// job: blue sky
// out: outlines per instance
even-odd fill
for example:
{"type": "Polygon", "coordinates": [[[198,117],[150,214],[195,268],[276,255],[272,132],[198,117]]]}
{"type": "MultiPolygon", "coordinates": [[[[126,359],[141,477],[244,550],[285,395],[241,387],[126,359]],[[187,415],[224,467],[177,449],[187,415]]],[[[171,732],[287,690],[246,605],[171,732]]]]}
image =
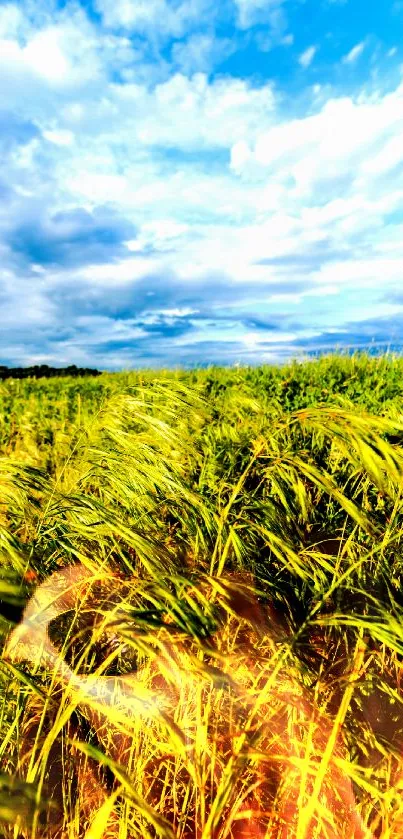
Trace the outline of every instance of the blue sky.
{"type": "Polygon", "coordinates": [[[41,364],[92,366],[111,370],[182,365],[275,363],[331,349],[402,346],[403,334],[403,2],[391,0],[214,0],[21,0],[17,4],[0,2],[0,363],[12,365],[41,364]]]}

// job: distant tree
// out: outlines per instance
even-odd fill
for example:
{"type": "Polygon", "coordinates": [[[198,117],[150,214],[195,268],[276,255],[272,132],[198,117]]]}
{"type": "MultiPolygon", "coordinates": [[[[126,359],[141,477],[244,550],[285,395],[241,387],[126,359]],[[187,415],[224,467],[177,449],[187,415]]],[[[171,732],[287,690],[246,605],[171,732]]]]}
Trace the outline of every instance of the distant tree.
{"type": "Polygon", "coordinates": [[[79,368],[75,365],[70,365],[64,368],[56,368],[43,364],[26,367],[20,367],[10,368],[5,365],[0,365],[0,380],[4,380],[10,378],[21,379],[30,377],[37,378],[47,378],[61,376],[71,376],[75,377],[82,376],[97,376],[101,374],[100,370],[89,368],[79,368]]]}

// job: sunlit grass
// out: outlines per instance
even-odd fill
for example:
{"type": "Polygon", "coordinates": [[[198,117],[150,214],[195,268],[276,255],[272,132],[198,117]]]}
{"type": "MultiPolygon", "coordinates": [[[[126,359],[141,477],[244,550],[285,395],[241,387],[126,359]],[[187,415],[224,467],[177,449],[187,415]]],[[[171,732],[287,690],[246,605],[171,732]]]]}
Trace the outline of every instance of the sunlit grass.
{"type": "Polygon", "coordinates": [[[0,627],[4,639],[13,628],[12,611],[30,600],[31,623],[21,623],[13,658],[9,640],[1,670],[0,815],[6,835],[69,838],[170,836],[180,839],[317,839],[368,836],[395,839],[403,834],[401,672],[403,649],[402,548],[402,501],[403,415],[398,398],[380,404],[390,384],[379,387],[375,406],[372,374],[395,381],[397,360],[322,360],[310,368],[316,389],[309,391],[303,366],[276,379],[277,394],[263,388],[275,379],[249,371],[196,371],[192,374],[112,376],[71,383],[3,383],[3,405],[13,403],[13,423],[4,414],[0,479],[1,601],[10,605],[0,627]],[[362,389],[357,400],[324,399],[319,374],[333,376],[362,389]],[[81,584],[66,592],[65,566],[79,569],[81,584]]]}

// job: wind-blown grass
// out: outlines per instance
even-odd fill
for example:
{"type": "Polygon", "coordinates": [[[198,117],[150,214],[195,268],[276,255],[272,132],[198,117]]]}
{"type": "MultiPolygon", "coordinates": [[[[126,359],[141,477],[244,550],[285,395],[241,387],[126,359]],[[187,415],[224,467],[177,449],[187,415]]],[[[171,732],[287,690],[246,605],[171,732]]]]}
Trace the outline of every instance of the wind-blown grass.
{"type": "MultiPolygon", "coordinates": [[[[282,408],[280,400],[257,386],[260,372],[195,372],[191,389],[183,376],[143,376],[143,384],[103,377],[75,388],[73,402],[65,402],[69,381],[56,399],[55,383],[17,383],[20,390],[31,387],[30,418],[14,424],[0,460],[0,538],[2,546],[1,600],[11,614],[67,567],[82,568],[92,586],[49,621],[53,655],[40,658],[37,638],[30,625],[28,646],[13,662],[7,654],[0,668],[2,784],[0,788],[0,819],[27,837],[35,829],[45,837],[172,836],[184,839],[250,839],[370,836],[401,837],[403,828],[403,807],[400,790],[402,745],[400,674],[403,645],[401,581],[403,417],[397,399],[382,411],[369,390],[369,405],[337,400],[282,408]],[[36,435],[40,417],[50,424],[47,443],[36,435]],[[59,813],[45,804],[50,794],[59,813]],[[62,781],[50,788],[58,770],[62,781]]],[[[371,363],[354,359],[339,366],[358,382],[371,381],[371,363]]],[[[287,388],[304,380],[305,370],[297,368],[287,388]]],[[[325,360],[317,364],[329,376],[338,365],[325,360]]],[[[3,638],[14,628],[11,620],[2,619],[3,638]]],[[[13,391],[9,380],[3,392],[13,391]]]]}

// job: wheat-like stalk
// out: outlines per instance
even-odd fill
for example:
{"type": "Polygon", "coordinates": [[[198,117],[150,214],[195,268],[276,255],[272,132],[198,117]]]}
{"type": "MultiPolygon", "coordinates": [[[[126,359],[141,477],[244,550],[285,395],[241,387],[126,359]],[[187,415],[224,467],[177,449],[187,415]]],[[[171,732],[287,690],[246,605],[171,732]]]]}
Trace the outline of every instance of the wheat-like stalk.
{"type": "MultiPolygon", "coordinates": [[[[334,723],[316,710],[310,696],[289,669],[286,677],[272,645],[280,627],[271,625],[240,574],[226,579],[209,578],[209,602],[215,598],[227,609],[227,621],[215,638],[214,648],[220,657],[222,679],[235,690],[235,700],[242,703],[242,726],[235,737],[225,713],[225,701],[219,701],[207,691],[212,713],[206,727],[212,727],[213,709],[223,714],[216,719],[215,749],[221,745],[223,761],[213,766],[215,796],[205,809],[204,824],[183,835],[190,839],[206,837],[309,839],[315,837],[365,839],[369,836],[358,813],[350,779],[338,767],[345,753],[338,718],[334,723]],[[249,775],[250,792],[234,802],[231,789],[249,775]],[[248,624],[234,649],[227,628],[244,621],[248,624]],[[226,812],[227,833],[222,827],[222,814],[226,812]]],[[[216,679],[221,675],[217,666],[199,658],[199,673],[194,667],[186,686],[185,667],[192,661],[184,641],[165,643],[149,669],[149,688],[144,685],[140,672],[126,676],[82,675],[69,666],[49,636],[49,624],[64,612],[83,609],[98,578],[82,565],[73,565],[54,573],[37,588],[24,613],[23,620],[10,635],[4,653],[5,659],[43,667],[50,672],[68,713],[50,714],[51,725],[42,744],[46,765],[47,790],[60,805],[66,792],[66,772],[53,730],[60,731],[63,721],[69,725],[70,765],[74,764],[81,803],[79,834],[88,827],[109,800],[110,791],[101,776],[95,752],[77,742],[80,726],[72,723],[72,708],[78,708],[96,733],[99,742],[120,783],[119,770],[129,764],[137,725],[158,721],[172,724],[171,737],[176,735],[183,765],[188,769],[197,752],[198,725],[202,724],[195,713],[202,682],[212,669],[216,679]],[[187,691],[187,717],[193,717],[190,736],[181,739],[172,712],[184,700],[187,691]]],[[[27,707],[20,770],[32,759],[40,726],[40,704],[37,699],[27,707]]],[[[46,837],[65,836],[68,826],[55,819],[42,831],[46,837]]],[[[116,640],[116,629],[110,626],[113,610],[107,613],[102,629],[116,640]]],[[[104,827],[104,835],[118,835],[120,822],[116,819],[104,827]]],[[[119,579],[109,577],[109,606],[116,595],[119,579]]],[[[161,813],[157,827],[168,835],[169,827],[161,813]]],[[[159,807],[154,795],[151,803],[159,807]]]]}

